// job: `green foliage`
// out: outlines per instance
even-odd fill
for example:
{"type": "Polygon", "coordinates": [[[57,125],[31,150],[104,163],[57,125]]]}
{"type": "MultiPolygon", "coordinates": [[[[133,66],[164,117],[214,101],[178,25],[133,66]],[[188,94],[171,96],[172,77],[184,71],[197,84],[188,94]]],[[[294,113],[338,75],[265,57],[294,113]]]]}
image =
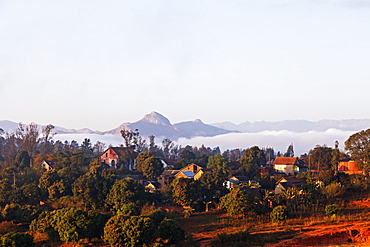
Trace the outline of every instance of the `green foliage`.
{"type": "Polygon", "coordinates": [[[225,176],[219,173],[213,172],[211,173],[207,173],[203,174],[199,180],[204,190],[204,200],[206,201],[210,201],[216,198],[219,198],[223,196],[228,193],[227,189],[224,185],[225,180],[225,176]]]}
{"type": "Polygon", "coordinates": [[[51,199],[58,199],[64,196],[71,195],[72,195],[71,188],[71,184],[68,180],[62,179],[54,183],[47,189],[48,193],[48,197],[51,199]]]}
{"type": "Polygon", "coordinates": [[[359,169],[361,169],[365,174],[370,168],[370,129],[366,129],[368,130],[363,130],[352,135],[345,141],[345,148],[349,153],[351,156],[352,160],[356,161],[357,164],[359,169]]]}
{"type": "Polygon", "coordinates": [[[332,148],[324,146],[317,146],[312,150],[310,151],[306,158],[306,162],[310,164],[311,169],[315,169],[321,171],[329,170],[331,168],[332,160],[332,148]]]}
{"type": "Polygon", "coordinates": [[[132,216],[116,215],[109,219],[104,228],[104,241],[108,243],[110,246],[121,247],[137,247],[148,246],[155,241],[157,237],[155,233],[156,233],[156,228],[152,221],[150,217],[140,216],[132,216]]]}
{"type": "Polygon", "coordinates": [[[151,157],[153,157],[153,155],[151,153],[147,152],[143,152],[139,153],[136,159],[136,163],[135,166],[139,172],[143,172],[143,167],[145,160],[151,157]]]}
{"type": "Polygon", "coordinates": [[[7,204],[3,209],[1,213],[3,218],[3,220],[8,221],[20,222],[25,223],[29,223],[38,216],[40,210],[36,207],[28,205],[24,205],[22,206],[18,204],[7,204]]]}
{"type": "Polygon", "coordinates": [[[226,176],[230,174],[230,168],[228,165],[228,160],[219,154],[215,154],[217,155],[211,156],[208,159],[207,168],[213,169],[212,170],[213,172],[218,174],[222,176],[226,176]]]}
{"type": "Polygon", "coordinates": [[[242,175],[246,175],[250,177],[254,177],[257,173],[256,170],[257,170],[259,166],[267,164],[266,163],[266,157],[264,152],[256,146],[253,146],[253,147],[246,149],[240,159],[240,161],[243,165],[240,171],[238,172],[242,175]]]}
{"type": "Polygon", "coordinates": [[[132,202],[125,204],[118,210],[117,209],[117,214],[121,214],[127,216],[136,216],[140,215],[140,210],[141,210],[140,206],[132,202]]]}
{"type": "Polygon", "coordinates": [[[172,199],[174,203],[175,203],[184,207],[188,206],[189,207],[193,207],[196,203],[200,202],[203,197],[203,189],[199,181],[197,180],[190,179],[184,178],[178,178],[180,179],[175,179],[171,184],[172,199]]]}
{"type": "Polygon", "coordinates": [[[88,208],[96,209],[103,206],[107,195],[113,183],[110,179],[100,176],[96,169],[99,167],[94,166],[90,168],[90,172],[78,178],[73,184],[72,189],[74,196],[80,200],[88,208]]]}
{"type": "Polygon", "coordinates": [[[287,207],[285,206],[280,206],[282,205],[275,207],[270,214],[271,221],[274,223],[281,223],[285,222],[288,218],[289,216],[289,212],[287,207]]]}
{"type": "Polygon", "coordinates": [[[53,240],[58,238],[58,232],[54,229],[53,224],[54,219],[53,218],[57,211],[47,212],[49,211],[43,211],[38,217],[38,218],[33,220],[30,225],[29,229],[33,232],[38,232],[47,234],[49,238],[53,240]]]}
{"type": "Polygon", "coordinates": [[[107,200],[105,201],[110,205],[112,205],[115,210],[119,210],[120,209],[126,204],[132,202],[139,205],[142,205],[145,200],[145,196],[146,194],[144,190],[144,186],[135,180],[131,179],[123,179],[115,182],[107,196],[107,200]]]}
{"type": "Polygon", "coordinates": [[[227,211],[230,216],[241,215],[245,215],[252,211],[256,208],[257,200],[253,195],[246,191],[239,188],[234,188],[228,194],[221,198],[221,202],[220,207],[227,210],[227,211]]]}
{"type": "Polygon", "coordinates": [[[154,208],[150,211],[147,211],[147,213],[143,212],[145,210],[142,210],[142,214],[143,216],[145,215],[150,217],[153,221],[155,225],[159,225],[168,215],[166,211],[162,208],[154,208]]]}
{"type": "Polygon", "coordinates": [[[141,170],[142,168],[143,175],[150,179],[154,179],[160,175],[163,171],[164,170],[163,165],[160,159],[156,157],[150,157],[146,159],[145,160],[142,165],[141,170]]]}
{"type": "Polygon", "coordinates": [[[164,219],[159,225],[158,230],[159,238],[161,239],[163,244],[170,245],[175,245],[180,242],[184,240],[185,240],[185,232],[183,228],[174,220],[170,219],[164,219]]]}
{"type": "Polygon", "coordinates": [[[335,218],[337,216],[338,210],[337,205],[335,204],[331,204],[333,205],[326,205],[325,210],[325,215],[331,217],[331,218],[335,218]]]}
{"type": "Polygon", "coordinates": [[[73,208],[66,208],[54,211],[42,213],[38,218],[31,223],[30,227],[31,231],[35,231],[43,233],[47,233],[50,238],[55,239],[57,234],[61,240],[67,242],[76,242],[81,239],[86,238],[97,238],[103,236],[103,228],[105,224],[108,219],[109,218],[105,215],[90,211],[86,212],[79,209],[73,208]]]}
{"type": "Polygon", "coordinates": [[[33,236],[27,233],[8,233],[0,237],[0,245],[4,247],[29,247],[34,246],[33,241],[33,236]]]}

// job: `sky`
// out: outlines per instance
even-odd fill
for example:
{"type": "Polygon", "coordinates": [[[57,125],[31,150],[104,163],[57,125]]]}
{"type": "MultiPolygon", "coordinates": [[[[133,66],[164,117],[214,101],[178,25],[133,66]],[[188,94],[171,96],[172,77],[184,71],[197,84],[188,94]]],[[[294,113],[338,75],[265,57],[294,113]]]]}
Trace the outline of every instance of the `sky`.
{"type": "Polygon", "coordinates": [[[227,0],[188,0],[184,1],[164,0],[107,1],[37,0],[0,0],[0,119],[24,123],[51,124],[68,128],[87,128],[104,131],[118,127],[122,122],[134,122],[153,111],[159,112],[174,123],[199,119],[206,123],[229,121],[236,123],[259,121],[274,121],[300,119],[315,121],[323,119],[369,119],[370,61],[370,0],[227,0]]]}

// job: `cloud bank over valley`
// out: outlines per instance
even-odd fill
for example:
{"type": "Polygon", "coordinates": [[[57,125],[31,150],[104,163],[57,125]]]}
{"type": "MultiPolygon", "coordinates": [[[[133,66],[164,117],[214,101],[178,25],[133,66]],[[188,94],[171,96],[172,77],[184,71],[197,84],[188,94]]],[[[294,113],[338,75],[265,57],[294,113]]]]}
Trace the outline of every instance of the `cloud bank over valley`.
{"type": "MultiPolygon", "coordinates": [[[[296,156],[306,153],[311,149],[318,145],[326,145],[330,147],[334,146],[335,141],[338,140],[340,149],[344,149],[344,143],[349,137],[351,135],[355,133],[354,131],[346,131],[335,129],[329,129],[325,131],[310,131],[300,133],[286,130],[276,131],[265,131],[254,133],[232,133],[210,137],[179,138],[177,141],[174,141],[175,144],[183,146],[189,145],[199,147],[204,144],[207,147],[213,148],[219,146],[222,152],[228,149],[233,149],[237,148],[244,149],[256,145],[261,148],[266,147],[272,147],[276,151],[285,152],[288,146],[293,143],[296,156]]],[[[107,134],[103,135],[95,134],[58,134],[53,137],[54,140],[69,141],[76,140],[79,144],[86,138],[90,139],[92,143],[96,143],[98,141],[105,143],[106,147],[110,145],[114,146],[118,146],[123,143],[123,138],[117,135],[107,134]]],[[[161,137],[156,137],[157,146],[161,146],[162,141],[161,137]]]]}

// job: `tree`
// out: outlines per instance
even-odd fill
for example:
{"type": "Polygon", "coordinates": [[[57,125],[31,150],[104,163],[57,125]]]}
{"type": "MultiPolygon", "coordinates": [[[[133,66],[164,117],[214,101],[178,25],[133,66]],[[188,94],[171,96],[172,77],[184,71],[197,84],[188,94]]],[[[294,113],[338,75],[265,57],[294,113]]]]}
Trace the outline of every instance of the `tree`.
{"type": "Polygon", "coordinates": [[[159,158],[155,157],[150,157],[144,160],[146,161],[143,162],[142,169],[143,175],[150,179],[154,179],[159,176],[163,172],[164,168],[163,169],[163,164],[159,158]]]}
{"type": "Polygon", "coordinates": [[[339,146],[339,142],[337,141],[335,141],[335,147],[332,151],[332,153],[331,166],[334,171],[334,173],[335,177],[338,173],[338,166],[340,158],[340,152],[338,146],[339,146]]]}
{"type": "Polygon", "coordinates": [[[54,126],[50,124],[47,125],[42,127],[42,137],[40,138],[41,144],[41,152],[44,153],[48,153],[52,152],[52,139],[55,134],[51,131],[54,129],[54,126]]]}
{"type": "Polygon", "coordinates": [[[256,206],[256,198],[250,193],[246,191],[239,188],[234,188],[226,195],[221,198],[221,208],[225,208],[230,216],[241,215],[245,215],[254,210],[256,206]]]}
{"type": "Polygon", "coordinates": [[[332,148],[324,146],[316,146],[313,150],[312,149],[306,157],[305,156],[305,161],[309,164],[311,169],[315,169],[321,171],[325,170],[329,170],[331,168],[332,156],[332,148]]]}
{"type": "Polygon", "coordinates": [[[293,144],[290,144],[287,149],[286,154],[285,152],[284,157],[294,157],[294,153],[293,144]]]}
{"type": "Polygon", "coordinates": [[[159,234],[159,238],[161,239],[162,244],[166,245],[167,246],[171,246],[175,245],[184,240],[185,240],[185,232],[184,230],[175,220],[171,219],[164,219],[159,225],[158,230],[159,234]]]}
{"type": "Polygon", "coordinates": [[[192,207],[197,203],[201,201],[203,197],[203,189],[199,181],[197,180],[190,179],[184,178],[179,178],[175,180],[171,183],[171,187],[172,197],[173,202],[184,207],[192,207]]]}
{"type": "Polygon", "coordinates": [[[163,152],[164,158],[169,158],[171,148],[172,149],[174,145],[174,143],[169,139],[167,138],[162,141],[163,148],[163,152]]]}
{"type": "Polygon", "coordinates": [[[91,167],[89,172],[82,176],[77,179],[73,184],[72,189],[74,196],[75,196],[84,203],[86,208],[96,209],[104,205],[105,199],[112,185],[112,181],[100,175],[99,172],[95,172],[95,167],[91,167]]]}
{"type": "Polygon", "coordinates": [[[370,168],[370,129],[366,129],[368,130],[363,130],[352,135],[345,141],[345,148],[349,153],[351,156],[352,160],[356,161],[358,168],[362,170],[366,175],[368,173],[367,172],[370,168]]]}
{"type": "Polygon", "coordinates": [[[18,143],[19,148],[23,151],[27,151],[32,157],[35,153],[38,145],[40,141],[39,137],[39,133],[38,126],[34,123],[24,126],[24,125],[20,123],[16,131],[16,135],[18,143]]]}
{"type": "Polygon", "coordinates": [[[68,242],[76,242],[80,239],[85,238],[97,238],[103,236],[103,228],[108,218],[105,215],[90,211],[86,212],[79,209],[73,208],[65,208],[63,209],[57,210],[50,212],[44,212],[40,214],[38,218],[31,222],[30,229],[33,231],[35,231],[48,234],[50,238],[55,239],[59,234],[60,240],[68,242]]]}
{"type": "Polygon", "coordinates": [[[239,161],[243,164],[242,170],[241,172],[246,175],[250,177],[252,177],[256,175],[256,170],[260,167],[258,166],[265,165],[266,163],[266,157],[264,152],[256,146],[254,146],[250,148],[245,150],[242,156],[239,161]]]}
{"type": "Polygon", "coordinates": [[[0,240],[0,244],[1,246],[18,247],[29,247],[33,246],[33,236],[27,233],[15,233],[11,232],[1,236],[0,240]]]}
{"type": "Polygon", "coordinates": [[[145,198],[145,195],[144,186],[135,180],[131,179],[123,179],[115,182],[108,194],[107,197],[106,202],[110,205],[112,205],[115,210],[117,210],[121,209],[124,205],[128,203],[133,202],[140,205],[144,202],[145,198]]]}
{"type": "Polygon", "coordinates": [[[207,168],[213,169],[212,170],[212,171],[218,174],[226,177],[226,176],[230,174],[230,168],[229,168],[227,159],[223,157],[222,156],[221,154],[217,154],[213,156],[210,156],[208,159],[207,168]]]}
{"type": "Polygon", "coordinates": [[[92,144],[89,138],[85,138],[81,145],[80,149],[81,149],[84,156],[85,157],[89,159],[92,159],[93,155],[93,149],[92,144]]]}
{"type": "Polygon", "coordinates": [[[142,152],[140,153],[139,153],[136,159],[136,163],[135,166],[139,172],[143,172],[143,168],[145,160],[149,158],[149,157],[153,157],[153,155],[151,153],[147,152],[142,152]]]}
{"type": "Polygon", "coordinates": [[[31,161],[32,158],[29,155],[27,151],[19,151],[16,156],[14,162],[14,166],[19,168],[22,169],[28,167],[30,167],[31,161]]]}
{"type": "Polygon", "coordinates": [[[96,157],[102,154],[104,151],[106,147],[105,143],[98,141],[94,144],[93,148],[93,152],[95,156],[96,157]]]}
{"type": "Polygon", "coordinates": [[[110,246],[121,247],[137,247],[148,246],[155,241],[156,237],[156,228],[152,221],[150,217],[142,216],[132,216],[116,215],[109,219],[104,228],[104,241],[108,243],[110,246]]]}

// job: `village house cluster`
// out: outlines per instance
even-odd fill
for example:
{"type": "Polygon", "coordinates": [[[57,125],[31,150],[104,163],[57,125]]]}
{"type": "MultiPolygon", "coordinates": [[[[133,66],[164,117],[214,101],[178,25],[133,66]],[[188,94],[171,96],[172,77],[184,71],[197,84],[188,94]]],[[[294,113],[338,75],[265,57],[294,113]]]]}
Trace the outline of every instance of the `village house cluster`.
{"type": "MultiPolygon", "coordinates": [[[[304,161],[297,157],[277,157],[267,165],[259,167],[259,173],[264,174],[268,173],[270,176],[281,175],[281,178],[277,181],[274,193],[277,194],[290,187],[298,187],[304,182],[294,176],[304,172],[310,172],[317,173],[318,171],[309,169],[309,164],[304,163],[304,161]]],[[[206,167],[206,164],[189,164],[178,170],[171,169],[176,162],[176,160],[170,159],[161,159],[162,162],[165,169],[161,175],[156,178],[156,180],[150,180],[142,175],[127,175],[127,177],[136,180],[145,186],[148,191],[154,191],[162,187],[169,187],[172,181],[178,178],[185,178],[197,180],[201,178],[203,174],[212,172],[212,169],[206,167]]],[[[116,168],[121,163],[121,159],[125,154],[127,148],[121,147],[108,147],[100,157],[100,162],[111,168],[116,168]]],[[[341,160],[338,165],[338,170],[348,174],[360,174],[361,172],[357,167],[354,161],[348,159],[346,160],[341,160]]],[[[231,176],[225,181],[224,186],[229,189],[233,188],[238,185],[256,182],[246,176],[231,176]]],[[[242,163],[235,161],[230,164],[233,173],[242,167],[242,163]]],[[[135,170],[134,164],[130,164],[128,168],[132,171],[135,170]]],[[[44,163],[45,168],[50,167],[48,163],[44,163]]]]}

